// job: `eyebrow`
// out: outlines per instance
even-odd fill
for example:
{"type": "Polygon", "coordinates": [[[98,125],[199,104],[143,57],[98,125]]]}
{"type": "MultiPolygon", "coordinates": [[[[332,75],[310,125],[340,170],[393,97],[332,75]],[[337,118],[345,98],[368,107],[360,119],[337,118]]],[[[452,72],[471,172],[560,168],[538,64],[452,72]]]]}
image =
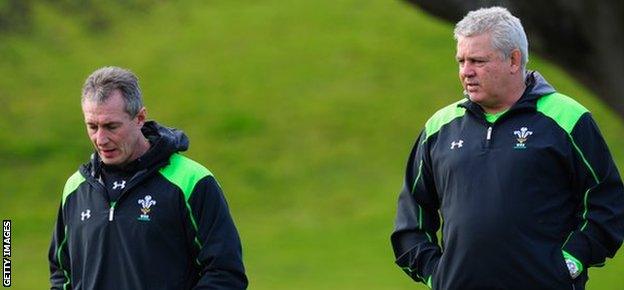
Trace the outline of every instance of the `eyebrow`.
{"type": "MultiPolygon", "coordinates": [[[[107,126],[120,124],[123,122],[115,121],[111,121],[109,122],[105,122],[100,124],[100,125],[105,126],[107,126]]],[[[99,125],[95,122],[85,121],[86,124],[90,126],[93,125],[99,125]]]]}
{"type": "Polygon", "coordinates": [[[455,58],[457,61],[462,60],[466,60],[477,61],[485,61],[490,59],[490,57],[488,56],[476,56],[464,57],[456,56],[455,58]]]}

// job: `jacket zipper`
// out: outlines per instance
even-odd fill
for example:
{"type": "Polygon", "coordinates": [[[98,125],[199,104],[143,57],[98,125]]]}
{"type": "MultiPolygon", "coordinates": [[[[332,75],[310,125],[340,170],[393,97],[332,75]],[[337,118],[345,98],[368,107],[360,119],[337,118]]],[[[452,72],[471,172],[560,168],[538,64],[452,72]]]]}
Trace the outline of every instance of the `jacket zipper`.
{"type": "MultiPolygon", "coordinates": [[[[89,181],[93,185],[99,187],[101,191],[106,192],[107,189],[106,189],[101,180],[102,179],[98,179],[92,178],[93,182],[89,181]]],[[[116,202],[112,202],[110,203],[109,214],[109,221],[112,221],[113,219],[114,213],[114,209],[116,205],[116,202]]]]}
{"type": "Polygon", "coordinates": [[[491,137],[492,133],[492,127],[493,126],[489,125],[487,130],[486,137],[486,147],[489,148],[490,146],[491,137]]]}
{"type": "Polygon", "coordinates": [[[111,202],[109,210],[109,221],[113,221],[115,207],[117,202],[115,201],[116,202],[111,202]]]}

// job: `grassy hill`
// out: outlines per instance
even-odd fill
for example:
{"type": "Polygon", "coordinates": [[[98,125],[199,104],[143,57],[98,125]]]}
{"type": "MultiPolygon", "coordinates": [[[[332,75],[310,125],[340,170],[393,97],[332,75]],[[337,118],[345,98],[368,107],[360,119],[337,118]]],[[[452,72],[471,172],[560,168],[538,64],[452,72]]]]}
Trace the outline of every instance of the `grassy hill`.
{"type": "MultiPolygon", "coordinates": [[[[252,289],[426,289],[411,282],[395,265],[388,238],[393,226],[395,206],[407,154],[426,119],[440,107],[460,98],[451,27],[399,1],[325,1],[227,1],[156,2],[140,12],[113,5],[101,16],[110,25],[98,26],[86,25],[90,14],[70,13],[44,3],[35,4],[32,11],[32,30],[0,36],[0,217],[13,219],[13,289],[41,289],[48,286],[47,249],[64,181],[90,153],[79,104],[80,88],[87,74],[103,65],[117,65],[130,68],[140,76],[149,116],[165,124],[184,129],[192,142],[188,155],[209,167],[223,186],[243,240],[245,260],[252,289]]],[[[624,123],[587,91],[553,66],[532,55],[529,67],[540,70],[560,91],[573,96],[593,111],[620,168],[624,169],[624,123]]],[[[610,289],[623,284],[624,253],[601,269],[592,271],[588,290],[610,289]]]]}

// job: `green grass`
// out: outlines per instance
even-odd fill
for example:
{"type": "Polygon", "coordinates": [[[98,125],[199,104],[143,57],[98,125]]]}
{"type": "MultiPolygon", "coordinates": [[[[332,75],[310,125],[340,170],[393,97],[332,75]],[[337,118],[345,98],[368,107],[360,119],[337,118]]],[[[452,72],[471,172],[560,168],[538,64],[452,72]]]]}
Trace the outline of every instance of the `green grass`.
{"type": "MultiPolygon", "coordinates": [[[[192,140],[188,155],[209,167],[223,186],[243,240],[245,260],[252,289],[426,289],[411,282],[395,265],[388,238],[393,226],[396,197],[401,185],[405,159],[418,132],[432,112],[457,99],[459,92],[451,27],[399,1],[249,1],[233,0],[177,3],[160,2],[139,13],[113,6],[108,14],[112,24],[102,31],[90,31],[78,15],[72,18],[45,4],[35,5],[32,31],[21,35],[0,35],[0,215],[13,219],[13,289],[40,289],[48,286],[47,248],[64,181],[90,153],[79,105],[80,86],[87,75],[102,65],[117,65],[130,68],[140,76],[149,115],[160,122],[183,129],[192,140]]],[[[574,97],[593,111],[620,168],[624,168],[624,124],[596,98],[555,67],[531,55],[530,67],[541,71],[559,90],[574,97]]],[[[624,265],[622,253],[600,270],[592,270],[589,289],[609,289],[624,283],[620,270],[624,265]]]]}

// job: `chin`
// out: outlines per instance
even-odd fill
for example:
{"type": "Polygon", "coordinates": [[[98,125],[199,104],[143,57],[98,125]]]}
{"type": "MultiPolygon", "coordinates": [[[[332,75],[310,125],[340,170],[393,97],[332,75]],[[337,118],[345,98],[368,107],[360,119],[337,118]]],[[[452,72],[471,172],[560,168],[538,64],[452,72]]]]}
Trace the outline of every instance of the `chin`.
{"type": "Polygon", "coordinates": [[[473,102],[479,103],[485,101],[487,99],[486,97],[481,95],[477,93],[468,93],[469,99],[473,102]]]}
{"type": "Polygon", "coordinates": [[[480,98],[479,97],[469,93],[468,95],[469,99],[473,102],[479,102],[480,100],[480,98]]]}
{"type": "Polygon", "coordinates": [[[121,163],[121,159],[119,158],[105,158],[101,157],[101,160],[104,164],[109,165],[119,165],[121,163]]]}
{"type": "Polygon", "coordinates": [[[116,162],[112,160],[110,160],[102,159],[102,162],[107,165],[117,165],[117,162],[116,162]]]}

